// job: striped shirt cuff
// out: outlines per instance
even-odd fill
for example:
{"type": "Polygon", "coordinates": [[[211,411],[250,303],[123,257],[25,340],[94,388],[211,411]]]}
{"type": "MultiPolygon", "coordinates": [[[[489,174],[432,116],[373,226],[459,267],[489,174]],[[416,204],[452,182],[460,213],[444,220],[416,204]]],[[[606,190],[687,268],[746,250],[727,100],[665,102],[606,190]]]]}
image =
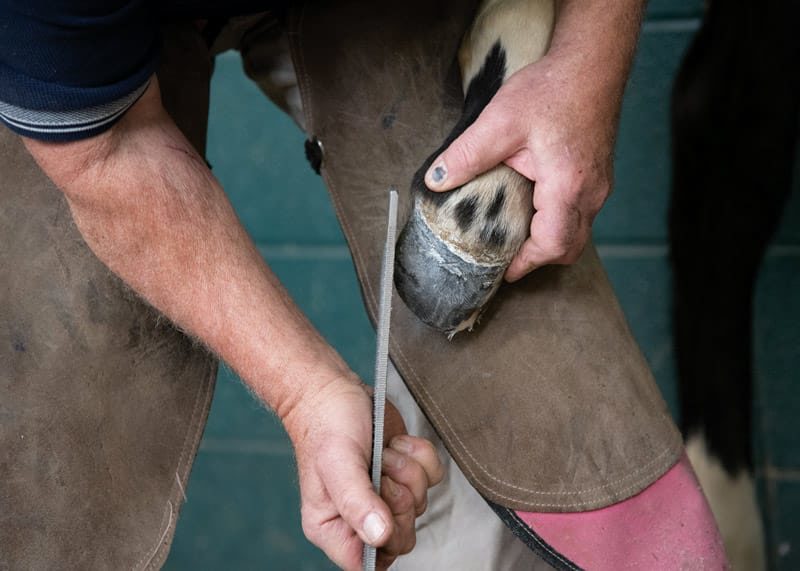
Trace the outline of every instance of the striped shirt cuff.
{"type": "Polygon", "coordinates": [[[0,101],[0,120],[14,132],[30,138],[49,141],[72,141],[92,137],[110,128],[142,95],[149,85],[150,79],[129,94],[114,101],[87,108],[68,111],[53,111],[29,109],[0,101]]]}

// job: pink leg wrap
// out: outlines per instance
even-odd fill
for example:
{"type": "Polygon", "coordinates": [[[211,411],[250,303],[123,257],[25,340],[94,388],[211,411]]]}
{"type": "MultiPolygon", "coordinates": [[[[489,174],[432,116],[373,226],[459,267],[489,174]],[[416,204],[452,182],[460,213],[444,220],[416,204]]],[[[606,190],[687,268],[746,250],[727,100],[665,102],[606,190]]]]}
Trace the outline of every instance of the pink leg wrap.
{"type": "Polygon", "coordinates": [[[602,509],[576,513],[537,513],[516,511],[516,516],[557,552],[576,565],[585,569],[617,571],[622,569],[675,570],[721,570],[729,568],[720,535],[709,507],[697,481],[688,459],[685,454],[681,460],[657,481],[639,494],[622,502],[602,509]]]}

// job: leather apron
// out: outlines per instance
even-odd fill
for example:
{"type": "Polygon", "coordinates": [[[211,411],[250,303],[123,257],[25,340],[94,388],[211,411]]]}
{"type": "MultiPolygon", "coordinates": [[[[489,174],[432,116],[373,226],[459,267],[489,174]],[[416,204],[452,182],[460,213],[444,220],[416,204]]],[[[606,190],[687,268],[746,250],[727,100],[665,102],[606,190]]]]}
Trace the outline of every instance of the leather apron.
{"type": "MultiPolygon", "coordinates": [[[[0,126],[0,570],[81,569],[160,569],[168,553],[189,474],[208,414],[217,368],[215,359],[127,289],[89,250],[76,228],[63,195],[40,170],[17,136],[0,126]]],[[[204,43],[192,25],[166,27],[159,76],[164,105],[201,155],[204,151],[211,61],[204,43]]]]}
{"type": "MultiPolygon", "coordinates": [[[[208,414],[217,362],[134,295],[95,258],[80,237],[63,197],[36,165],[15,135],[0,129],[0,569],[80,568],[84,569],[159,568],[167,556],[189,471],[208,414]]],[[[395,295],[391,352],[405,382],[470,482],[484,497],[501,506],[528,511],[580,511],[611,505],[643,490],[676,462],[683,446],[646,363],[630,332],[593,247],[574,266],[542,268],[518,284],[503,287],[475,331],[450,340],[418,321],[395,295]]],[[[300,86],[306,125],[321,167],[354,259],[368,312],[374,318],[388,187],[400,190],[402,217],[409,215],[411,176],[457,121],[462,99],[455,54],[475,8],[473,1],[412,1],[397,3],[341,1],[301,4],[290,9],[287,28],[300,86]]],[[[204,147],[211,62],[207,47],[191,24],[167,29],[159,76],[164,105],[200,153],[204,147]]]]}
{"type": "MultiPolygon", "coordinates": [[[[682,442],[645,360],[634,340],[593,246],[589,246],[576,265],[541,268],[517,284],[503,286],[474,332],[457,335],[452,341],[420,322],[395,294],[390,354],[413,395],[468,479],[485,498],[504,507],[528,511],[582,511],[608,506],[638,493],[667,471],[681,455],[682,442]]],[[[380,3],[365,1],[309,2],[291,11],[289,37],[302,97],[306,129],[321,151],[321,169],[350,248],[370,317],[375,320],[379,265],[386,222],[387,188],[398,188],[401,199],[401,220],[407,219],[411,204],[410,185],[414,172],[440,144],[460,115],[462,96],[455,52],[476,8],[473,2],[457,0],[380,3]]]]}

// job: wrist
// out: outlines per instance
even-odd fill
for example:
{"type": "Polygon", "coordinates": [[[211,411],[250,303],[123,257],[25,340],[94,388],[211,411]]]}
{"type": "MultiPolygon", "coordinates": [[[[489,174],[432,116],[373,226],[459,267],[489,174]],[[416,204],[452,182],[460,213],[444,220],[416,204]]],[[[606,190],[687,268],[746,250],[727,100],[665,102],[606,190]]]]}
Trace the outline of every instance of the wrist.
{"type": "Polygon", "coordinates": [[[296,448],[306,443],[313,428],[319,424],[327,403],[334,402],[339,395],[353,393],[361,397],[369,392],[369,388],[351,370],[343,371],[327,368],[316,373],[313,382],[302,384],[283,402],[278,415],[293,444],[296,448]]]}

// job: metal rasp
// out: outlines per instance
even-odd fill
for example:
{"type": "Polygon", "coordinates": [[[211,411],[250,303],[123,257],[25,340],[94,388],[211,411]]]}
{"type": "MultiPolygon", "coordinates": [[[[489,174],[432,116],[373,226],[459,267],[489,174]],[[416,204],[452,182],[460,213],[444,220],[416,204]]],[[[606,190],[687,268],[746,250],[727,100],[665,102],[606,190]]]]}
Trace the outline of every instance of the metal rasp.
{"type": "MultiPolygon", "coordinates": [[[[374,384],[372,469],[371,476],[374,489],[380,496],[381,472],[383,446],[389,350],[389,337],[391,314],[391,304],[393,284],[393,275],[397,226],[398,195],[396,190],[390,188],[386,239],[383,256],[380,280],[379,303],[374,384]]],[[[365,544],[362,558],[364,571],[374,571],[376,564],[376,548],[365,544]]]]}

